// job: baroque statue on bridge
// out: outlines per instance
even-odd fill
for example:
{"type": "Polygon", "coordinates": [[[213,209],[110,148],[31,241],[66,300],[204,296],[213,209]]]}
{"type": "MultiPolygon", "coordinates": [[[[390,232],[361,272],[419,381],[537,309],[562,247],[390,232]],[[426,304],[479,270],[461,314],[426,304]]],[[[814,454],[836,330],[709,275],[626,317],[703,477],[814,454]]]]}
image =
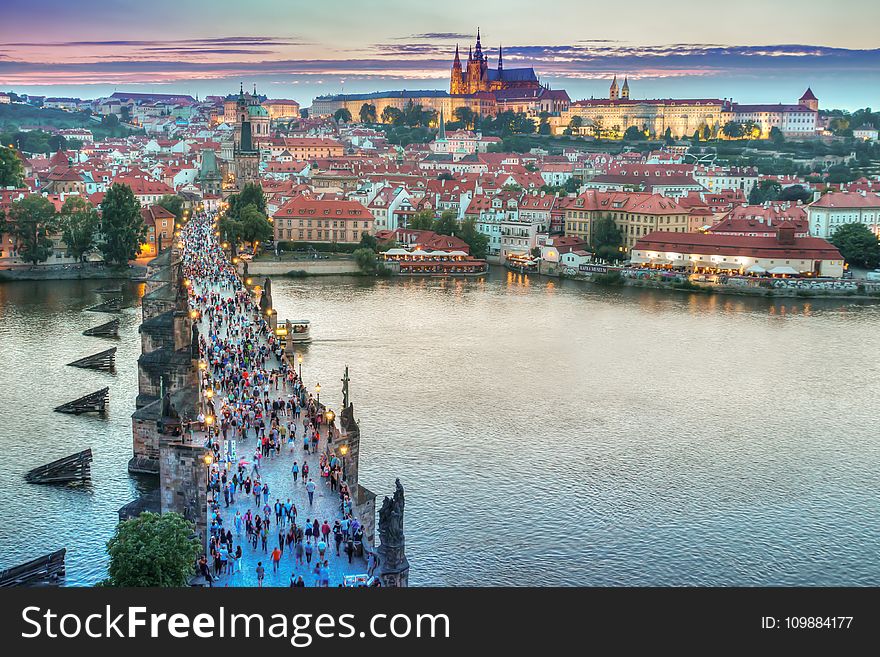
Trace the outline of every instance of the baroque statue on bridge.
{"type": "Polygon", "coordinates": [[[382,546],[402,547],[404,542],[403,522],[405,502],[404,491],[399,479],[395,480],[396,489],[392,497],[385,497],[379,513],[379,532],[382,546]]]}

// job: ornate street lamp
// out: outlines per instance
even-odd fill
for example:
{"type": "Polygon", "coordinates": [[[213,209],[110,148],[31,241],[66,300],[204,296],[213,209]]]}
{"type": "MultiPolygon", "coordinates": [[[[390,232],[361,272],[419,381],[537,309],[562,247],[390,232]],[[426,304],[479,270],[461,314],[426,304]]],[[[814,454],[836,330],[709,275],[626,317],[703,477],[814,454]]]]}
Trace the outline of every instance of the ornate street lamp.
{"type": "Polygon", "coordinates": [[[317,396],[317,404],[320,405],[320,394],[321,388],[320,383],[317,383],[315,389],[317,396]]]}
{"type": "Polygon", "coordinates": [[[301,381],[302,379],[302,370],[303,358],[302,353],[298,353],[297,356],[297,360],[299,367],[299,377],[301,381]]]}

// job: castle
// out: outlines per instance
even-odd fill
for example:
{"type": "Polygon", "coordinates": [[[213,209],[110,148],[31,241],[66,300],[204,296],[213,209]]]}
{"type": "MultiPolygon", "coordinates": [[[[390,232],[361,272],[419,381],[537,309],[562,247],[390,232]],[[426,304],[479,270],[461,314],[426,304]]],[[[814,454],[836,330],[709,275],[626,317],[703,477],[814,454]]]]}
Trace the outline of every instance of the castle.
{"type": "Polygon", "coordinates": [[[475,46],[472,50],[469,46],[466,68],[462,67],[458,45],[456,49],[451,71],[450,84],[450,94],[455,95],[475,94],[479,92],[498,91],[510,89],[540,89],[542,86],[532,68],[522,68],[504,69],[502,49],[499,45],[497,70],[489,68],[488,55],[483,53],[479,28],[478,28],[475,46]]]}

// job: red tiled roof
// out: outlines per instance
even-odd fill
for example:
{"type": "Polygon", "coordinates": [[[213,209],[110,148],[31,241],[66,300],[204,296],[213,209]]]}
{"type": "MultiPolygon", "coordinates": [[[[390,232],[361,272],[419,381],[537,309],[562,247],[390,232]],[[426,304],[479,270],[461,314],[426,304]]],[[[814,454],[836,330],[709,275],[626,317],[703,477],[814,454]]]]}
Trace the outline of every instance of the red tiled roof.
{"type": "Polygon", "coordinates": [[[839,260],[843,259],[837,248],[824,239],[813,237],[800,237],[795,239],[793,245],[782,245],[774,238],[740,236],[736,235],[721,235],[709,233],[679,233],[663,231],[654,231],[636,241],[633,249],[688,254],[713,255],[726,255],[783,259],[794,259],[839,260]]]}
{"type": "Polygon", "coordinates": [[[874,193],[867,193],[864,195],[858,192],[852,192],[843,191],[839,192],[830,192],[825,194],[810,205],[810,207],[831,208],[876,208],[880,207],[880,194],[874,193]]]}

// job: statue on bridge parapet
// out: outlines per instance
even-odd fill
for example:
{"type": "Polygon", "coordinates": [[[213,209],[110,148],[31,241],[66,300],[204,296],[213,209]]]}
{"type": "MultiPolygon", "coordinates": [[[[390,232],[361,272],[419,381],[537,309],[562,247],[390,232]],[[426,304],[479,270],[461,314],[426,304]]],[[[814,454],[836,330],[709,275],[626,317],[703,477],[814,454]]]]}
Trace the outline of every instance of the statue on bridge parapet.
{"type": "Polygon", "coordinates": [[[405,554],[405,540],[403,526],[405,501],[403,487],[397,478],[395,484],[396,488],[393,497],[386,496],[379,511],[379,533],[381,542],[378,551],[380,562],[380,577],[382,586],[389,587],[408,587],[408,580],[409,564],[405,554]]]}

